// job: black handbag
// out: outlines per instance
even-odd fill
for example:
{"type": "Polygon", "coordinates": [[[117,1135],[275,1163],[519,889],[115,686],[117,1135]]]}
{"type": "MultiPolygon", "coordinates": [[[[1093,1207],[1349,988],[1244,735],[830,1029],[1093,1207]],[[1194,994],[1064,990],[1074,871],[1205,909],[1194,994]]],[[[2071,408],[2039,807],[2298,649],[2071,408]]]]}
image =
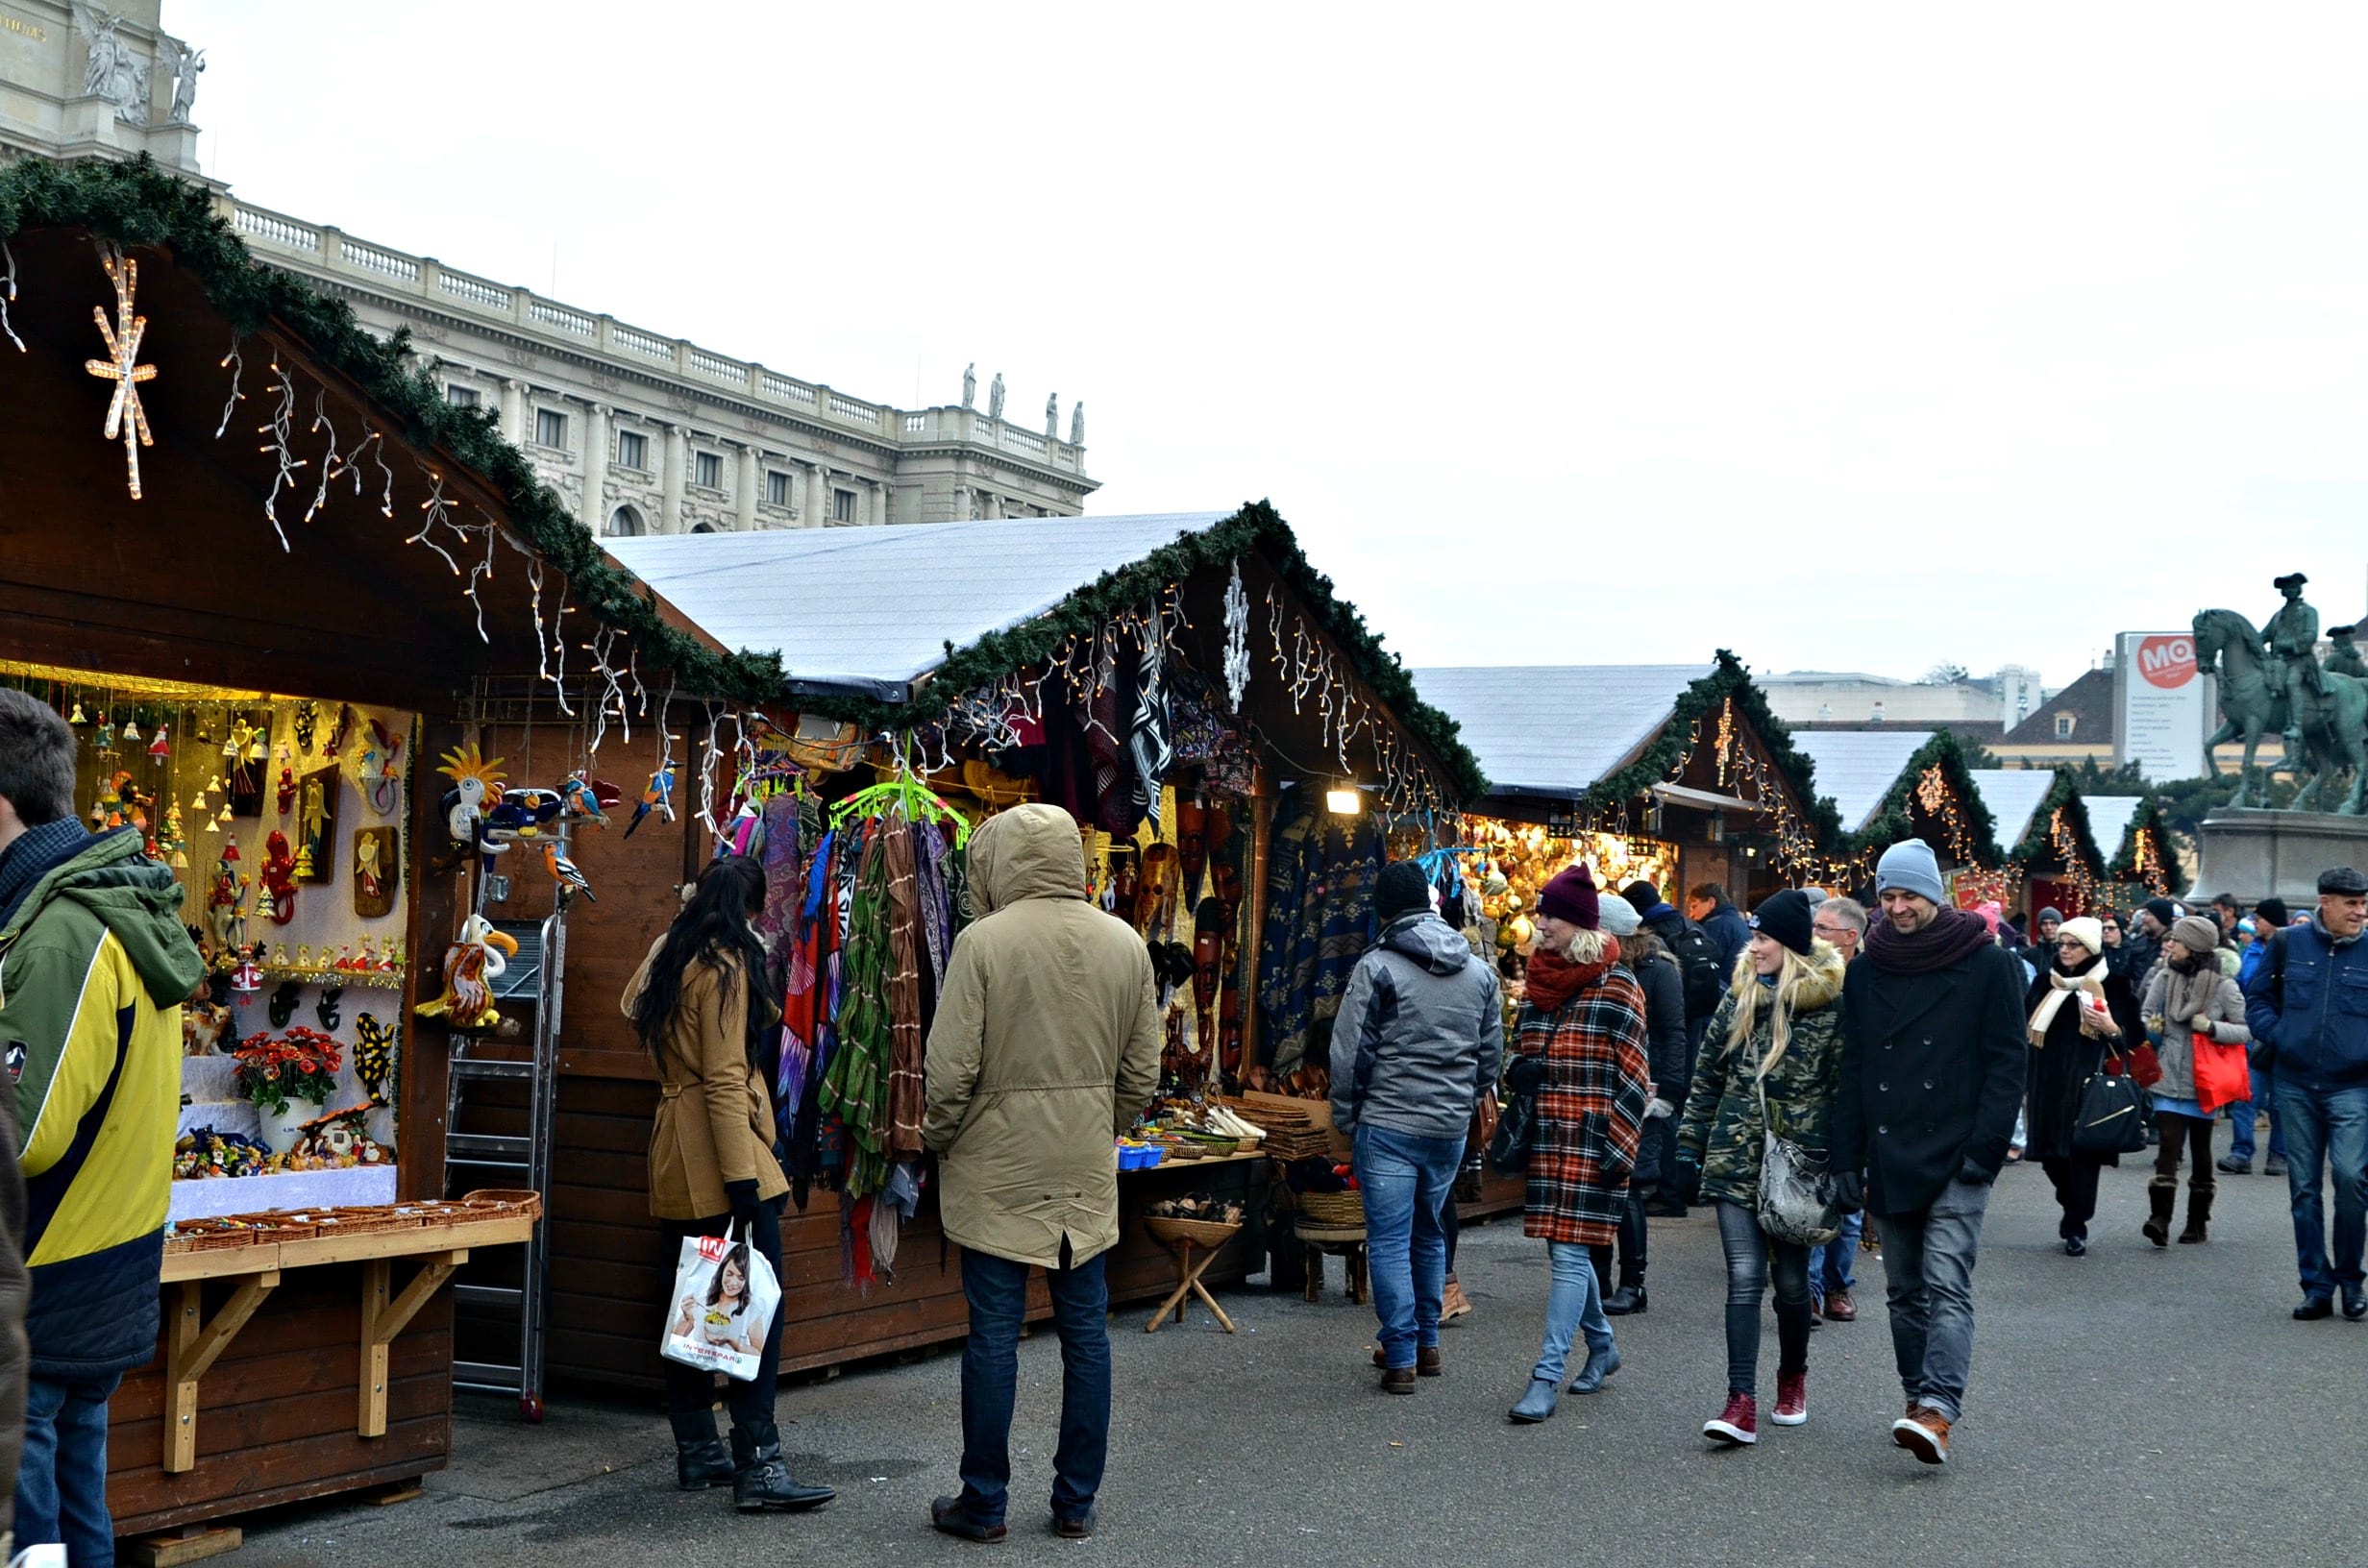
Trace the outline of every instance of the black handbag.
{"type": "Polygon", "coordinates": [[[1496,1133],[1489,1147],[1487,1158],[1489,1168],[1503,1176],[1523,1175],[1526,1170],[1535,1125],[1536,1112],[1534,1095],[1530,1093],[1514,1093],[1501,1104],[1496,1133]]]}
{"type": "Polygon", "coordinates": [[[2071,1138],[2072,1147],[2081,1152],[2116,1155],[2136,1153],[2145,1147],[2139,1085],[2132,1077],[2103,1069],[2088,1078],[2083,1088],[2071,1138]]]}

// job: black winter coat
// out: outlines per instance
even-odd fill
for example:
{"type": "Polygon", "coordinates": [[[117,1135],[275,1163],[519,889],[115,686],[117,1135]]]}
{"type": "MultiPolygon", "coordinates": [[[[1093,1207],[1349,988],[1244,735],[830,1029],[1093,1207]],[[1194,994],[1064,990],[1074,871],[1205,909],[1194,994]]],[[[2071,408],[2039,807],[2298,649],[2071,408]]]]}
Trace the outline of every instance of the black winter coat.
{"type": "Polygon", "coordinates": [[[1986,944],[1952,966],[1922,975],[1887,974],[1867,958],[1850,966],[1845,989],[1843,1054],[1834,1114],[1833,1168],[1865,1171],[1867,1209],[1877,1214],[1904,1214],[1929,1207],[1966,1164],[1989,1179],[2003,1166],[2024,1092],[2026,1059],[2023,967],[2010,951],[1986,944]]]}
{"type": "MultiPolygon", "coordinates": [[[[2085,1082],[2099,1070],[2113,1043],[2082,1030],[2077,994],[2059,1008],[2050,1024],[2044,1046],[2032,1046],[2028,1075],[2027,1157],[2036,1160],[2062,1160],[2072,1158],[2071,1137],[2085,1082]]],[[[2125,981],[2106,965],[2101,981],[2108,1009],[2118,1024],[2124,1013],[2132,1011],[2125,981]]],[[[2049,970],[2042,970],[2029,988],[2024,1000],[2026,1018],[2035,1015],[2053,989],[2049,970]]],[[[2100,1156],[2104,1164],[2118,1165],[2118,1156],[2100,1156]]]]}
{"type": "Polygon", "coordinates": [[[1648,1062],[1659,1097],[1679,1109],[1685,1104],[1693,1062],[1691,1035],[1685,1017],[1683,981],[1676,960],[1656,942],[1651,958],[1630,965],[1645,996],[1648,1062]]]}

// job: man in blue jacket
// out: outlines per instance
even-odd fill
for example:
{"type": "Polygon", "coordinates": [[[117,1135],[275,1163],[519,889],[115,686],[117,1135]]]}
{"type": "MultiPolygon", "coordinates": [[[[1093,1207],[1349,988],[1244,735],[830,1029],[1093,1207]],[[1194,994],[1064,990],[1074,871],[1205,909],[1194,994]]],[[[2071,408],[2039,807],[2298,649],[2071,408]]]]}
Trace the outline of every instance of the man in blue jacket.
{"type": "Polygon", "coordinates": [[[1751,938],[1751,928],[1728,896],[1726,889],[1717,883],[1706,881],[1695,886],[1688,895],[1687,916],[1699,924],[1718,947],[1724,968],[1730,974],[1751,938]]]}
{"type": "Polygon", "coordinates": [[[2347,1320],[2368,1319],[2368,1291],[2363,1290],[2363,1242],[2368,1239],[2368,944],[2360,940],[2368,924],[2368,876],[2346,865],[2324,871],[2317,881],[2319,904],[2310,919],[2281,932],[2246,988],[2248,1021],[2257,1042],[2256,1063],[2270,1072],[2288,1157],[2288,1176],[2303,1299],[2292,1314],[2303,1321],[2329,1317],[2339,1287],[2347,1320]],[[2331,1165],[2334,1209],[2331,1261],[2323,1208],[2323,1165],[2331,1165]]]}

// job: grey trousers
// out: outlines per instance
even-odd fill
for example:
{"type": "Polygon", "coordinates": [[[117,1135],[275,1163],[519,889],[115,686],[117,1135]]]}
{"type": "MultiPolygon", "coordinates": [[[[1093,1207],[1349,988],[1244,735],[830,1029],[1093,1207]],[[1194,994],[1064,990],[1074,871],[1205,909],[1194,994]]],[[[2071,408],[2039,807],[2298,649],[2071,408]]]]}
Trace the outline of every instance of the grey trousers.
{"type": "Polygon", "coordinates": [[[1959,1420],[1970,1367],[1974,1332],[1972,1278],[1989,1187],[1954,1179],[1927,1210],[1876,1216],[1884,1240],[1888,1310],[1897,1365],[1908,1401],[1935,1409],[1952,1422],[1959,1420]]]}

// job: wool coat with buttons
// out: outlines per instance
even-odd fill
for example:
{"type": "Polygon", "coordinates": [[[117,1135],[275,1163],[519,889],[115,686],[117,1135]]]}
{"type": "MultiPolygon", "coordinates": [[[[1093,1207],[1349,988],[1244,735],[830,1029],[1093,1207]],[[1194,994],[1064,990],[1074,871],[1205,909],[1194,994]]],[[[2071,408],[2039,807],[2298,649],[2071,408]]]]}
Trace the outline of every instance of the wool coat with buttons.
{"type": "Polygon", "coordinates": [[[2027,1060],[2024,966],[2005,948],[1986,944],[1947,967],[1920,974],[1890,973],[1877,967],[1870,955],[1850,966],[1844,992],[1843,1050],[1832,1128],[1834,1169],[1864,1171],[1868,1211],[1878,1214],[1909,1214],[1930,1207],[1966,1166],[1986,1182],[2004,1164],[2024,1092],[2027,1060]]]}

